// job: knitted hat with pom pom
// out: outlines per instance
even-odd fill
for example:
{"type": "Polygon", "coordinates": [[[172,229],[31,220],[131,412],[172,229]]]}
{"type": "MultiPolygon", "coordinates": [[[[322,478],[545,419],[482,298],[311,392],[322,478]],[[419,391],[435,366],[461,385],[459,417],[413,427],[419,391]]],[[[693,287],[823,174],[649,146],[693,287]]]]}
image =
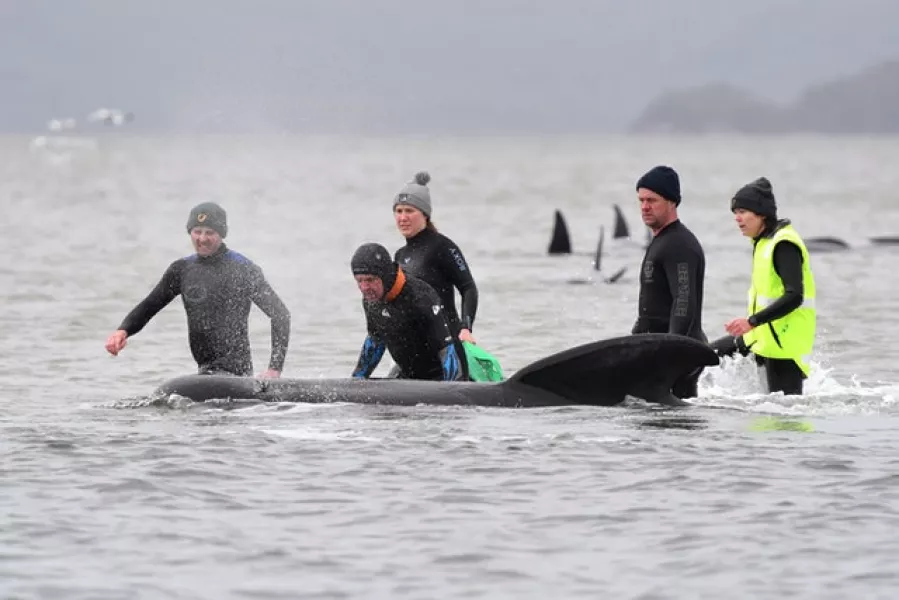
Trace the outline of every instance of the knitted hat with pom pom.
{"type": "Polygon", "coordinates": [[[416,173],[413,181],[408,182],[396,196],[394,200],[393,207],[403,204],[413,206],[422,212],[426,218],[431,218],[432,208],[429,189],[427,185],[430,180],[430,175],[424,171],[416,173]]]}

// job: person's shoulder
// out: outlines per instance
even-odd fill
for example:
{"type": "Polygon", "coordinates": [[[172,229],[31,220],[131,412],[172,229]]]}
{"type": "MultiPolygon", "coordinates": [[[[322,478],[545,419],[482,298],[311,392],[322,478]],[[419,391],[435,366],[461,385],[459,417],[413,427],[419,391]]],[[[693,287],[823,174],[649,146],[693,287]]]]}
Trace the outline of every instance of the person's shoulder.
{"type": "Polygon", "coordinates": [[[257,266],[255,262],[243,254],[234,250],[229,248],[223,255],[223,258],[227,261],[239,264],[251,266],[257,266]]]}
{"type": "Polygon", "coordinates": [[[435,236],[439,241],[441,245],[445,247],[454,248],[458,249],[459,247],[453,239],[446,235],[440,232],[435,232],[435,236]]]}
{"type": "Polygon", "coordinates": [[[432,286],[422,279],[404,271],[406,282],[405,284],[413,295],[418,297],[439,298],[436,292],[432,286]]]}
{"type": "Polygon", "coordinates": [[[410,287],[410,299],[412,306],[415,306],[417,311],[424,311],[435,316],[439,314],[442,308],[442,302],[440,297],[436,290],[429,284],[423,280],[413,276],[407,276],[406,286],[410,287]]]}
{"type": "Polygon", "coordinates": [[[405,287],[416,292],[432,289],[429,284],[419,277],[407,271],[403,270],[403,272],[405,279],[405,287]]]}
{"type": "Polygon", "coordinates": [[[681,223],[666,235],[661,236],[649,251],[651,256],[664,263],[673,262],[681,262],[688,260],[705,261],[705,256],[702,244],[689,228],[681,223]]]}
{"type": "Polygon", "coordinates": [[[785,254],[794,254],[801,257],[802,255],[802,250],[799,244],[796,240],[788,238],[781,238],[773,240],[774,248],[773,252],[781,257],[785,254]]]}
{"type": "Polygon", "coordinates": [[[186,269],[191,263],[191,256],[187,256],[178,258],[169,263],[162,275],[162,280],[171,283],[179,282],[186,269]]]}
{"type": "Polygon", "coordinates": [[[244,274],[255,279],[265,279],[262,267],[243,254],[229,248],[223,255],[223,260],[228,264],[233,265],[244,274]]]}
{"type": "Polygon", "coordinates": [[[179,272],[189,265],[197,261],[197,257],[196,253],[191,255],[185,256],[176,259],[170,263],[166,269],[166,273],[170,273],[179,272]]]}
{"type": "Polygon", "coordinates": [[[678,244],[687,244],[694,245],[696,250],[702,254],[703,250],[701,242],[696,234],[685,224],[681,221],[677,221],[678,225],[674,236],[671,236],[671,241],[678,244]]]}

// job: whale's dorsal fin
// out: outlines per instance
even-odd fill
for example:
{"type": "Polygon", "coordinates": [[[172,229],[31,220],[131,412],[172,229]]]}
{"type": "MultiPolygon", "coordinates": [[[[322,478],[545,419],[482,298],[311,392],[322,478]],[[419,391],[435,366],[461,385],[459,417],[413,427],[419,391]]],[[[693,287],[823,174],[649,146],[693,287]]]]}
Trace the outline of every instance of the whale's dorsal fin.
{"type": "Polygon", "coordinates": [[[553,230],[548,250],[549,255],[560,254],[570,254],[572,251],[569,233],[566,222],[560,210],[555,211],[553,230]]]}

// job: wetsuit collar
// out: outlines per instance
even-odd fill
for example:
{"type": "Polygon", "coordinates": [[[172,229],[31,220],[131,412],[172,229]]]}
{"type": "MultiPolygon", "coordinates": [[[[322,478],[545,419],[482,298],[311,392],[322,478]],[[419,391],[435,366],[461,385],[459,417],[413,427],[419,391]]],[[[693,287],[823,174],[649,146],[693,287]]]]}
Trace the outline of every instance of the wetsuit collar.
{"type": "Polygon", "coordinates": [[[773,237],[774,234],[781,229],[791,223],[790,219],[782,219],[777,221],[773,227],[765,227],[762,231],[757,237],[753,238],[753,242],[757,243],[760,239],[773,237]]]}
{"type": "Polygon", "coordinates": [[[654,237],[658,237],[667,231],[673,226],[680,223],[679,218],[676,218],[664,226],[659,230],[655,233],[654,237]]]}
{"type": "Polygon", "coordinates": [[[394,300],[402,290],[406,281],[406,278],[402,268],[397,267],[397,275],[394,284],[384,297],[385,301],[389,302],[394,300]]]}
{"type": "Polygon", "coordinates": [[[197,260],[202,261],[206,261],[215,260],[219,258],[229,251],[224,242],[223,242],[216,251],[212,254],[208,256],[200,256],[197,252],[196,254],[197,260]]]}
{"type": "Polygon", "coordinates": [[[407,239],[407,245],[412,245],[416,244],[421,243],[427,240],[433,232],[426,226],[424,229],[412,237],[407,239]]]}

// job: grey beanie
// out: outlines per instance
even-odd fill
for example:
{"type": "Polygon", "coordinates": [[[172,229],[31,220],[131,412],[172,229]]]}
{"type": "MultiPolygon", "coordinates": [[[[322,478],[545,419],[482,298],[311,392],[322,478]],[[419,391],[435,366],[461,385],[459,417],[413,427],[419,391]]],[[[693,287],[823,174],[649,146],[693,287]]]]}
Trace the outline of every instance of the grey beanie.
{"type": "Polygon", "coordinates": [[[222,238],[226,237],[228,232],[227,221],[227,215],[225,209],[216,203],[212,202],[204,202],[192,208],[186,225],[188,233],[195,227],[208,227],[218,232],[222,238]]]}
{"type": "Polygon", "coordinates": [[[402,204],[413,206],[422,212],[426,218],[430,219],[432,211],[430,193],[427,184],[430,180],[430,175],[424,171],[416,173],[413,181],[408,182],[397,195],[394,200],[393,207],[402,204]]]}

